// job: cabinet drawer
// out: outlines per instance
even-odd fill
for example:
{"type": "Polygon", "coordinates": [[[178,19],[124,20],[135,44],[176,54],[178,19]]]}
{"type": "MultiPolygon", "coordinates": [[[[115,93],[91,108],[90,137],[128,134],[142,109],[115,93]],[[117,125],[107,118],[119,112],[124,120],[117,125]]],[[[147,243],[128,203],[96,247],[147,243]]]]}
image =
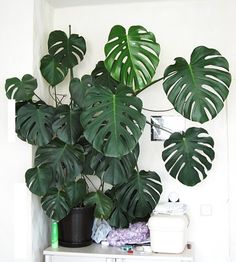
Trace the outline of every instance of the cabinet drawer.
{"type": "Polygon", "coordinates": [[[107,262],[105,258],[91,257],[84,257],[82,256],[80,257],[76,256],[78,257],[68,256],[52,256],[51,262],[107,262]]]}

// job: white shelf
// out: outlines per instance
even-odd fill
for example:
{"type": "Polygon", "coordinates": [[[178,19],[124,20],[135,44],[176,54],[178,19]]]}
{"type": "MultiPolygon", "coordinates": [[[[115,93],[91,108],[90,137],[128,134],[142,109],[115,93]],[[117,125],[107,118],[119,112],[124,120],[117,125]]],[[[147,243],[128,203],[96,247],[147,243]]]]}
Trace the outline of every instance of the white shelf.
{"type": "MultiPolygon", "coordinates": [[[[47,0],[53,7],[57,8],[61,8],[77,6],[82,5],[93,5],[108,4],[127,3],[134,3],[143,2],[147,2],[148,1],[143,0],[47,0]]],[[[148,0],[149,3],[150,2],[161,1],[159,0],[148,0]]]]}
{"type": "Polygon", "coordinates": [[[53,249],[50,247],[44,250],[43,254],[46,256],[67,257],[69,260],[69,257],[84,257],[91,258],[91,257],[95,258],[127,259],[128,262],[130,259],[134,260],[151,261],[155,260],[156,261],[162,260],[175,261],[193,261],[193,248],[192,244],[188,244],[183,253],[179,254],[172,254],[141,252],[134,251],[134,254],[129,254],[123,251],[117,247],[104,247],[98,244],[93,244],[90,246],[79,248],[72,248],[60,247],[57,249],[53,249]]]}

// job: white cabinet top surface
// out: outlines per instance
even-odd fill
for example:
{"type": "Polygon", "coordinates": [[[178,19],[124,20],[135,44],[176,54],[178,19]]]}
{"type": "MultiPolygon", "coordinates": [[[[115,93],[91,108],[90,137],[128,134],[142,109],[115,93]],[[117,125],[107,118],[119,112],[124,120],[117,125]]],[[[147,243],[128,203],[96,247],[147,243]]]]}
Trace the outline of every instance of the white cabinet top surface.
{"type": "Polygon", "coordinates": [[[50,247],[45,250],[44,251],[44,255],[59,256],[75,256],[79,257],[84,256],[88,257],[92,256],[95,257],[118,258],[116,257],[123,258],[131,258],[154,259],[160,258],[163,259],[174,260],[178,259],[185,260],[190,260],[193,256],[193,250],[192,245],[188,244],[183,253],[179,254],[152,253],[150,252],[140,252],[134,251],[133,255],[123,251],[118,247],[105,247],[99,244],[92,244],[92,245],[85,247],[76,248],[72,248],[60,247],[56,249],[54,249],[50,247]]]}
{"type": "MultiPolygon", "coordinates": [[[[65,0],[47,0],[53,7],[58,8],[62,8],[75,6],[84,5],[93,5],[108,4],[127,3],[134,3],[143,2],[147,2],[148,1],[143,0],[105,0],[65,0]]],[[[160,0],[148,0],[149,3],[150,2],[160,1],[160,0]]],[[[162,0],[161,1],[165,1],[166,0],[162,0]]]]}

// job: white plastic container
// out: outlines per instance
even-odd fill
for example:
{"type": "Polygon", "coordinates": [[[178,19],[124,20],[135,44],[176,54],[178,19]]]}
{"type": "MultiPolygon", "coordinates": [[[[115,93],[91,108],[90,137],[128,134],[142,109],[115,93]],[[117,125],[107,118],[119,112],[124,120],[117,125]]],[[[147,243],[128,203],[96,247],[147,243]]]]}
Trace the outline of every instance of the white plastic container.
{"type": "Polygon", "coordinates": [[[155,214],[154,214],[150,218],[148,222],[148,226],[150,230],[150,234],[151,248],[153,252],[166,253],[182,253],[184,250],[187,243],[187,229],[189,222],[188,216],[186,214],[180,215],[155,214]]]}

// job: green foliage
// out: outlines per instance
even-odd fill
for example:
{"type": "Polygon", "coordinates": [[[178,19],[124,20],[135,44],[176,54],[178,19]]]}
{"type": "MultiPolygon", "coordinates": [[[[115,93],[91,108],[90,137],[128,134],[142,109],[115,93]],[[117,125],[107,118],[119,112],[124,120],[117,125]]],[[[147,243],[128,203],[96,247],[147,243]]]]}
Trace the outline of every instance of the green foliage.
{"type": "Polygon", "coordinates": [[[5,86],[6,94],[8,99],[15,99],[15,101],[26,101],[31,100],[34,94],[34,91],[37,87],[37,80],[32,76],[28,74],[27,74],[23,76],[21,80],[15,77],[11,78],[6,80],[5,86]]]}
{"type": "Polygon", "coordinates": [[[77,109],[72,109],[67,105],[60,105],[56,110],[56,112],[52,126],[53,130],[59,139],[65,143],[72,145],[76,143],[83,132],[82,127],[79,120],[81,112],[77,109]]]}
{"type": "Polygon", "coordinates": [[[154,75],[159,62],[160,45],[156,42],[155,37],[153,33],[147,31],[144,27],[140,26],[134,26],[130,27],[127,35],[125,28],[119,25],[117,25],[112,28],[108,38],[108,42],[105,46],[105,56],[106,54],[105,64],[106,68],[114,79],[129,87],[133,88],[134,92],[141,90],[151,83],[151,81],[154,75]]]}
{"type": "Polygon", "coordinates": [[[207,131],[202,128],[196,128],[192,127],[194,128],[189,128],[186,132],[180,133],[177,132],[171,135],[170,138],[165,141],[164,144],[165,149],[162,154],[162,157],[165,162],[165,167],[169,172],[171,176],[177,179],[182,183],[188,186],[193,186],[200,182],[207,177],[206,170],[210,170],[212,166],[211,161],[213,161],[215,155],[213,150],[214,142],[212,138],[207,135],[207,131]]]}
{"type": "MultiPolygon", "coordinates": [[[[50,33],[48,43],[48,53],[41,60],[40,70],[42,75],[49,84],[49,94],[55,105],[48,105],[34,93],[38,82],[30,75],[24,75],[21,80],[15,77],[6,80],[5,88],[7,97],[16,100],[16,131],[20,139],[38,147],[35,154],[34,167],[27,170],[25,178],[29,190],[41,198],[42,207],[49,217],[58,221],[64,218],[73,207],[87,205],[95,206],[95,216],[109,220],[110,225],[117,227],[125,227],[138,219],[146,219],[158,202],[162,191],[161,179],[158,174],[152,171],[138,171],[139,148],[138,143],[146,123],[146,119],[142,112],[142,100],[136,96],[151,85],[163,79],[163,86],[168,98],[177,112],[181,113],[185,118],[202,123],[214,118],[221,110],[228,95],[231,78],[227,60],[216,50],[201,46],[194,49],[189,65],[184,58],[175,58],[175,64],[168,66],[162,78],[153,81],[159,61],[160,48],[153,34],[141,26],[131,26],[127,32],[121,25],[116,25],[111,30],[105,49],[105,61],[98,62],[92,73],[81,78],[74,77],[74,67],[82,61],[86,52],[86,46],[84,38],[76,34],[67,35],[62,31],[57,30],[50,33]],[[69,98],[56,88],[64,80],[70,71],[69,88],[69,98]],[[95,192],[88,192],[89,186],[97,187],[92,183],[93,175],[99,179],[100,184],[95,192]],[[104,183],[110,184],[111,190],[104,193],[104,183]]],[[[165,142],[162,156],[167,170],[171,175],[185,185],[193,186],[207,177],[207,171],[211,169],[214,157],[213,140],[203,128],[193,128],[181,133],[174,133],[165,142]]]]}
{"type": "Polygon", "coordinates": [[[208,121],[216,116],[220,112],[224,105],[224,102],[228,95],[228,91],[231,81],[231,76],[229,72],[228,73],[229,67],[227,60],[216,50],[207,48],[203,46],[195,48],[191,56],[190,64],[187,63],[185,59],[179,57],[175,59],[176,63],[166,68],[165,73],[164,72],[165,79],[163,86],[168,98],[178,112],[188,119],[202,123],[208,121]]]}
{"type": "Polygon", "coordinates": [[[89,88],[86,98],[85,97],[86,108],[81,115],[81,123],[85,129],[84,134],[85,138],[91,143],[96,150],[110,157],[119,157],[127,154],[134,149],[142,133],[145,123],[145,116],[141,114],[142,102],[138,97],[130,96],[130,90],[123,86],[117,89],[115,95],[111,90],[100,86],[89,88]]]}
{"type": "Polygon", "coordinates": [[[43,146],[47,144],[52,140],[53,134],[52,127],[52,123],[55,111],[56,110],[52,107],[44,104],[40,105],[31,103],[27,103],[22,106],[17,110],[16,123],[16,131],[19,135],[21,139],[33,145],[43,146]]]}
{"type": "Polygon", "coordinates": [[[55,86],[60,83],[64,80],[68,72],[68,68],[63,65],[57,58],[51,55],[45,55],[41,60],[40,70],[41,70],[42,75],[49,84],[54,87],[55,86]]]}
{"type": "Polygon", "coordinates": [[[83,179],[79,179],[78,181],[74,181],[70,183],[65,187],[65,191],[67,198],[68,204],[69,202],[70,207],[75,207],[81,205],[82,205],[87,193],[87,185],[85,180],[83,179]]]}
{"type": "Polygon", "coordinates": [[[133,171],[136,166],[139,153],[139,148],[137,145],[136,148],[130,153],[122,157],[118,158],[111,157],[107,157],[100,153],[96,151],[95,151],[93,155],[90,159],[90,165],[93,170],[94,170],[95,174],[108,184],[115,185],[122,184],[128,181],[128,179],[131,175],[133,171]]]}
{"type": "Polygon", "coordinates": [[[31,192],[39,196],[44,196],[47,192],[50,187],[53,180],[53,176],[52,169],[49,167],[45,165],[41,165],[43,166],[37,166],[33,168],[27,170],[26,175],[25,173],[25,178],[27,186],[31,192]]]}
{"type": "Polygon", "coordinates": [[[63,31],[57,30],[50,33],[48,41],[48,48],[49,54],[53,56],[59,61],[66,67],[68,68],[72,68],[76,65],[78,64],[78,58],[82,61],[86,52],[86,44],[84,38],[80,36],[77,34],[70,34],[69,39],[67,36],[63,31]]]}
{"type": "Polygon", "coordinates": [[[117,195],[119,200],[122,205],[122,209],[129,214],[132,218],[142,218],[148,216],[156,206],[159,200],[162,190],[161,181],[159,176],[157,173],[150,171],[147,172],[142,170],[141,172],[135,171],[129,179],[127,183],[123,184],[123,186],[118,190],[117,195]]]}
{"type": "Polygon", "coordinates": [[[102,192],[100,191],[95,191],[97,192],[92,192],[87,195],[84,201],[85,204],[88,205],[92,206],[95,205],[95,217],[99,218],[108,219],[112,211],[113,207],[113,203],[111,199],[102,192]]]}
{"type": "Polygon", "coordinates": [[[77,78],[73,78],[70,83],[69,89],[71,96],[72,99],[75,103],[80,109],[84,109],[85,107],[85,99],[88,90],[93,84],[91,76],[87,75],[84,75],[81,80],[77,78]]]}
{"type": "Polygon", "coordinates": [[[47,145],[43,147],[38,147],[35,156],[35,164],[36,166],[44,164],[52,168],[55,181],[60,184],[64,184],[65,182],[69,182],[74,180],[77,176],[81,176],[82,166],[84,160],[83,149],[81,145],[77,144],[71,145],[64,143],[58,139],[55,139],[47,145]]]}
{"type": "Polygon", "coordinates": [[[113,201],[114,205],[114,207],[109,219],[109,224],[114,227],[122,228],[124,227],[128,227],[129,223],[130,221],[131,223],[132,219],[128,214],[127,212],[122,209],[122,204],[118,197],[117,196],[117,191],[119,190],[120,186],[116,186],[111,189],[112,190],[107,190],[106,193],[113,201]]]}
{"type": "Polygon", "coordinates": [[[70,211],[71,208],[68,203],[66,199],[66,195],[65,192],[61,191],[56,188],[50,188],[50,189],[47,193],[41,200],[42,207],[45,212],[46,212],[47,216],[54,220],[59,221],[65,217],[70,211]]]}
{"type": "Polygon", "coordinates": [[[115,202],[115,207],[112,212],[109,219],[109,224],[114,227],[121,228],[128,227],[129,223],[129,221],[127,217],[127,212],[122,209],[122,206],[120,202],[115,202]]]}
{"type": "Polygon", "coordinates": [[[100,85],[109,88],[114,94],[116,89],[120,84],[120,83],[113,79],[110,74],[105,67],[104,62],[105,61],[99,61],[96,66],[94,70],[93,70],[91,74],[93,79],[94,85],[96,86],[100,85]]]}

